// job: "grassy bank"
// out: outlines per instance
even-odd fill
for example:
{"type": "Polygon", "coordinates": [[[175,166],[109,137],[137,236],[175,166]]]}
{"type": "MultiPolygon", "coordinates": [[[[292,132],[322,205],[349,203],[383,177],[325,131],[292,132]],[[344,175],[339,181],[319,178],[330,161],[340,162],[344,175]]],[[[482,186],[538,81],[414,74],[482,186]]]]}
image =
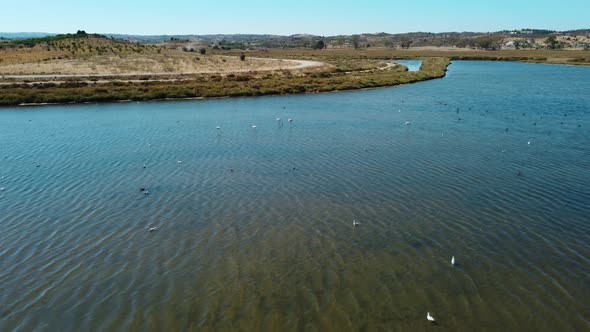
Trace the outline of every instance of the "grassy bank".
{"type": "Polygon", "coordinates": [[[449,58],[435,57],[425,59],[421,71],[409,72],[400,66],[387,66],[381,61],[365,61],[357,58],[337,57],[328,62],[333,65],[326,69],[306,71],[302,72],[280,71],[265,73],[254,72],[222,76],[218,75],[202,75],[180,80],[165,81],[151,80],[142,82],[132,81],[116,81],[105,83],[99,83],[84,81],[72,81],[59,84],[50,82],[33,84],[17,83],[0,86],[0,105],[16,105],[26,103],[68,103],[99,102],[123,100],[145,100],[183,98],[200,98],[274,95],[300,93],[312,93],[385,87],[443,77],[450,62],[449,58]]]}
{"type": "MultiPolygon", "coordinates": [[[[590,51],[580,50],[550,50],[546,49],[532,50],[503,50],[491,51],[462,48],[436,48],[431,47],[425,48],[394,49],[390,48],[373,48],[356,50],[348,48],[323,50],[299,49],[295,50],[289,49],[272,49],[265,51],[257,51],[251,52],[252,56],[283,58],[287,59],[295,57],[300,59],[304,59],[330,62],[341,62],[346,59],[358,61],[365,61],[373,59],[429,58],[434,57],[444,57],[453,60],[481,60],[504,61],[515,61],[556,64],[590,65],[590,51]]],[[[223,54],[233,54],[227,52],[223,54]]]]}

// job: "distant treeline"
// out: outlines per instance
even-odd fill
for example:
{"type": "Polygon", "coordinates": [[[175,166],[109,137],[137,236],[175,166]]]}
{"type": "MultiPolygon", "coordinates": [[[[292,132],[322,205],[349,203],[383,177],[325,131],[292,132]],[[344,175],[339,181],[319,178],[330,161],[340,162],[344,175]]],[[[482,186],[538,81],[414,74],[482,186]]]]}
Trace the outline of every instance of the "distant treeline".
{"type": "Polygon", "coordinates": [[[48,36],[35,38],[10,40],[2,43],[0,43],[0,48],[20,47],[18,46],[27,47],[33,47],[39,45],[50,45],[54,43],[62,40],[75,39],[87,38],[91,37],[100,38],[107,38],[106,36],[98,34],[87,34],[84,30],[79,30],[74,34],[60,34],[52,36],[48,36]]]}

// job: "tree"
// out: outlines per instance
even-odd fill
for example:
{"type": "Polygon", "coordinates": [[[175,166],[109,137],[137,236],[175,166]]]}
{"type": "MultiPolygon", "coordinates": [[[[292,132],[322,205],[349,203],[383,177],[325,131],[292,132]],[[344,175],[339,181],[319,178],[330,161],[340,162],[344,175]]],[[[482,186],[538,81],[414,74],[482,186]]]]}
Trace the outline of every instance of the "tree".
{"type": "Polygon", "coordinates": [[[360,36],[358,35],[352,35],[351,38],[351,42],[354,48],[354,49],[358,49],[360,45],[360,36]]]}
{"type": "Polygon", "coordinates": [[[383,42],[385,47],[392,48],[394,47],[394,44],[392,40],[386,37],[383,37],[383,42]]]}
{"type": "Polygon", "coordinates": [[[545,39],[545,41],[544,41],[547,46],[547,48],[551,49],[555,49],[559,48],[559,43],[557,40],[556,36],[552,35],[545,39]]]}
{"type": "Polygon", "coordinates": [[[323,40],[320,40],[316,41],[313,45],[313,49],[317,49],[320,50],[325,48],[326,46],[325,42],[323,40]]]}
{"type": "Polygon", "coordinates": [[[86,35],[87,33],[83,30],[79,30],[75,33],[78,35],[86,35]]]}
{"type": "Polygon", "coordinates": [[[247,56],[243,53],[240,54],[240,59],[241,61],[245,61],[246,57],[247,56]]]}
{"type": "Polygon", "coordinates": [[[411,39],[406,36],[404,36],[401,38],[401,42],[400,44],[402,48],[406,48],[406,49],[410,48],[410,47],[413,42],[411,39]]]}
{"type": "Polygon", "coordinates": [[[201,48],[200,47],[199,52],[201,55],[205,55],[206,53],[206,49],[205,48],[201,48]]]}
{"type": "Polygon", "coordinates": [[[465,48],[471,45],[471,41],[469,39],[465,38],[460,38],[455,41],[454,45],[459,48],[465,48]]]}
{"type": "Polygon", "coordinates": [[[482,49],[489,50],[496,50],[500,48],[502,41],[501,37],[497,36],[489,35],[485,36],[481,36],[475,39],[475,46],[482,49]]]}

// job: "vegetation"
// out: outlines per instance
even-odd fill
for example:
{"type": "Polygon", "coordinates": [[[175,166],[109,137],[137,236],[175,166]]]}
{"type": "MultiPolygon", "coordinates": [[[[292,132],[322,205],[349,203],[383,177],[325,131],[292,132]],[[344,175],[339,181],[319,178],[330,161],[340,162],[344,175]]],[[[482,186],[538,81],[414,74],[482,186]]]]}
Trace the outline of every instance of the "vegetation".
{"type": "Polygon", "coordinates": [[[311,93],[382,87],[427,80],[444,76],[449,62],[448,58],[429,58],[424,61],[421,71],[408,73],[401,65],[384,69],[378,65],[369,70],[345,71],[336,65],[329,69],[315,70],[299,73],[284,70],[265,74],[253,72],[223,76],[215,75],[206,75],[196,76],[190,79],[167,81],[157,81],[147,80],[143,82],[131,81],[112,81],[102,84],[83,81],[72,81],[61,84],[47,83],[0,85],[0,105],[13,105],[25,103],[58,103],[81,102],[97,102],[123,100],[144,100],[174,98],[197,98],[233,96],[256,96],[274,94],[311,93]]]}
{"type": "Polygon", "coordinates": [[[351,43],[354,49],[358,49],[360,46],[360,36],[358,35],[355,35],[351,36],[351,43]]]}
{"type": "Polygon", "coordinates": [[[11,40],[7,42],[0,44],[0,49],[3,49],[17,47],[33,47],[39,45],[53,45],[60,41],[70,39],[85,39],[93,37],[96,38],[105,38],[107,37],[97,34],[88,34],[82,30],[78,30],[76,34],[62,34],[54,36],[50,36],[44,37],[18,40],[11,40]]]}
{"type": "MultiPolygon", "coordinates": [[[[0,105],[15,105],[25,103],[49,103],[94,102],[125,100],[143,100],[173,98],[197,98],[239,96],[256,96],[274,94],[311,93],[383,87],[426,80],[444,76],[447,67],[451,60],[502,60],[561,63],[581,65],[590,65],[590,52],[566,50],[497,50],[486,46],[499,42],[494,38],[472,38],[481,42],[482,50],[468,49],[457,50],[408,48],[361,48],[361,35],[350,41],[352,47],[339,48],[247,50],[213,50],[196,58],[194,54],[147,45],[141,45],[87,34],[82,31],[66,39],[54,39],[49,43],[47,38],[28,49],[14,49],[0,54],[4,66],[26,58],[37,66],[43,64],[48,53],[53,59],[58,56],[67,62],[80,61],[86,64],[93,64],[104,57],[111,63],[117,59],[123,64],[133,62],[136,54],[142,54],[141,60],[147,57],[154,61],[161,58],[170,59],[165,65],[177,65],[186,58],[194,68],[214,59],[219,62],[215,68],[227,68],[231,61],[239,68],[245,68],[259,59],[243,62],[246,58],[301,59],[320,61],[326,63],[324,67],[297,71],[283,70],[260,72],[256,71],[220,74],[181,74],[170,67],[168,76],[141,76],[131,77],[103,76],[99,78],[74,78],[31,82],[6,78],[0,85],[0,105]],[[386,61],[398,58],[423,58],[422,69],[417,72],[408,72],[405,67],[386,61]]],[[[394,44],[398,42],[382,35],[394,44]]],[[[155,67],[146,67],[148,72],[155,67]]],[[[316,43],[325,39],[315,39],[316,43]]],[[[343,45],[347,40],[341,39],[343,45]]]]}
{"type": "Polygon", "coordinates": [[[320,50],[325,48],[326,46],[324,41],[323,40],[319,40],[315,42],[313,46],[313,49],[320,50]]]}
{"type": "Polygon", "coordinates": [[[546,38],[544,42],[546,45],[548,49],[558,49],[562,47],[563,45],[558,41],[556,36],[554,35],[552,35],[547,38],[546,38]]]}
{"type": "Polygon", "coordinates": [[[481,49],[488,50],[497,50],[501,48],[502,40],[500,37],[492,35],[488,35],[490,36],[485,36],[477,37],[474,41],[475,46],[481,49]]]}
{"type": "Polygon", "coordinates": [[[404,37],[401,38],[401,42],[400,46],[403,48],[407,49],[410,48],[410,47],[413,42],[410,38],[404,36],[404,37]]]}

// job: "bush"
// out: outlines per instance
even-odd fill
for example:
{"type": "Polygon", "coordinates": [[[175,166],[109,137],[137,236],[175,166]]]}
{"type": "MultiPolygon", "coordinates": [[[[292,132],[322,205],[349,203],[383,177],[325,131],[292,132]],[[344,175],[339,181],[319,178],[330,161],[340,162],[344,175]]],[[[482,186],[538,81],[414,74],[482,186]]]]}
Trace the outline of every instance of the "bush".
{"type": "Polygon", "coordinates": [[[240,54],[240,59],[241,61],[245,61],[246,57],[247,56],[243,53],[240,54]]]}
{"type": "Polygon", "coordinates": [[[199,52],[201,55],[205,55],[206,53],[206,49],[205,48],[201,48],[200,47],[199,52]]]}

